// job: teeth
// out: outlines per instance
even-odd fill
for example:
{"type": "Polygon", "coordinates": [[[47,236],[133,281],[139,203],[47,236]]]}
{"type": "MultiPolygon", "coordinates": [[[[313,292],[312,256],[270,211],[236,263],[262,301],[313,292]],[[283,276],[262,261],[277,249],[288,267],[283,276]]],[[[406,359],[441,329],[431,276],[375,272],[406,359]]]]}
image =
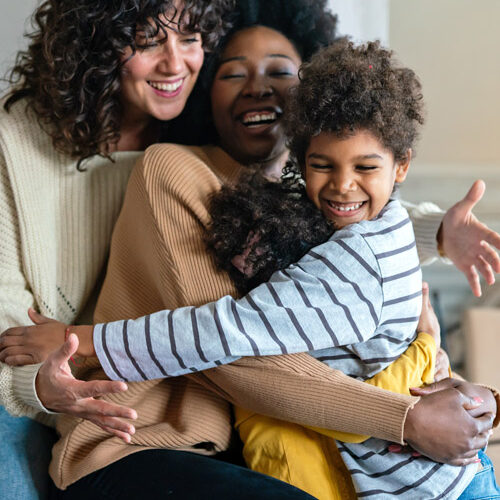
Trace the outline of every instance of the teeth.
{"type": "Polygon", "coordinates": [[[258,123],[263,121],[267,121],[276,120],[278,115],[274,112],[264,112],[266,113],[255,114],[257,115],[248,116],[243,118],[243,122],[244,124],[253,123],[258,123]]]}
{"type": "Polygon", "coordinates": [[[149,81],[148,83],[154,88],[163,91],[169,92],[173,92],[177,90],[182,84],[183,80],[180,80],[174,83],[167,83],[155,82],[149,81]]]}
{"type": "Polygon", "coordinates": [[[328,201],[329,205],[333,208],[337,210],[346,212],[356,210],[360,208],[364,202],[360,202],[349,206],[336,204],[334,202],[328,201]]]}

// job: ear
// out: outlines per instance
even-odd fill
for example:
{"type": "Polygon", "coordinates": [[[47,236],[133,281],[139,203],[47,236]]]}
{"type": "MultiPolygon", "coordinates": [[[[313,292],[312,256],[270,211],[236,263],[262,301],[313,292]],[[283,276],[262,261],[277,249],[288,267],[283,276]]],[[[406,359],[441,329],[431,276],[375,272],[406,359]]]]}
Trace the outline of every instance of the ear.
{"type": "Polygon", "coordinates": [[[405,180],[410,166],[412,154],[411,148],[407,150],[405,159],[396,163],[396,171],[395,182],[401,183],[405,180]]]}

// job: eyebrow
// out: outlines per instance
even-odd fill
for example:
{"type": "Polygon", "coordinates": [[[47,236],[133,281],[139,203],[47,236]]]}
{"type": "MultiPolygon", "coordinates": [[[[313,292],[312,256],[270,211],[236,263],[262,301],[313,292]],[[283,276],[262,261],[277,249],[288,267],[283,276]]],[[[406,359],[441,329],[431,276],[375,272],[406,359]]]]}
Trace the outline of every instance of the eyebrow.
{"type": "MultiPolygon", "coordinates": [[[[353,161],[372,159],[378,159],[383,160],[383,159],[380,155],[373,153],[374,154],[360,155],[352,159],[355,160],[353,161]]],[[[308,158],[312,158],[321,159],[328,161],[332,160],[327,155],[323,155],[318,153],[312,153],[308,155],[308,158]]]]}
{"type": "MultiPolygon", "coordinates": [[[[247,59],[245,56],[233,56],[235,57],[230,57],[222,60],[220,61],[219,66],[226,63],[233,61],[243,61],[247,59]]],[[[277,54],[272,53],[274,54],[267,54],[266,57],[273,58],[284,58],[289,60],[293,62],[293,61],[292,57],[288,56],[288,55],[276,53],[277,54]]]]}

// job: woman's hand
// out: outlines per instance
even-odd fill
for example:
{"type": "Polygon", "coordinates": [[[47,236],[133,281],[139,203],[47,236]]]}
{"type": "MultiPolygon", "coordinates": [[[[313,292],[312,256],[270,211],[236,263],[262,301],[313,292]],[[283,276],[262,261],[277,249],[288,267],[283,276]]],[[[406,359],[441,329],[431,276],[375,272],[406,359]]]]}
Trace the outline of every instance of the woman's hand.
{"type": "Polygon", "coordinates": [[[131,437],[135,432],[134,426],[120,419],[137,419],[137,414],[135,410],[95,398],[108,394],[122,392],[127,390],[127,386],[124,382],[103,380],[97,381],[81,381],[74,378],[71,372],[68,362],[78,349],[78,337],[72,333],[66,342],[54,352],[50,354],[39,370],[36,380],[37,395],[44,406],[50,410],[71,415],[75,417],[87,419],[104,430],[118,437],[127,443],[131,442],[131,437]]]}
{"type": "Polygon", "coordinates": [[[16,327],[10,328],[2,333],[0,337],[0,361],[10,365],[18,366],[23,365],[40,363],[46,360],[49,354],[61,346],[64,342],[67,325],[52,319],[43,316],[32,309],[28,309],[28,314],[30,318],[36,325],[30,326],[16,327]]]}
{"type": "Polygon", "coordinates": [[[428,283],[424,282],[422,284],[422,308],[421,313],[417,327],[417,333],[423,332],[431,335],[434,339],[436,344],[436,348],[439,349],[441,340],[440,333],[440,326],[436,315],[431,304],[429,294],[429,288],[428,283]]]}
{"type": "Polygon", "coordinates": [[[415,450],[437,462],[461,466],[475,462],[477,453],[487,444],[492,426],[496,413],[496,401],[494,405],[495,413],[489,398],[495,399],[490,391],[479,386],[458,380],[449,378],[422,388],[411,389],[412,395],[421,396],[420,401],[408,412],[404,429],[404,438],[415,450]]]}
{"type": "Polygon", "coordinates": [[[437,236],[439,246],[456,267],[465,274],[467,278],[474,295],[478,297],[482,295],[478,271],[483,275],[489,285],[492,285],[495,281],[494,273],[500,272],[500,259],[494,248],[500,249],[500,235],[495,232],[482,223],[472,214],[472,210],[476,203],[480,201],[485,191],[485,183],[479,179],[473,185],[465,197],[446,212],[437,236]]]}

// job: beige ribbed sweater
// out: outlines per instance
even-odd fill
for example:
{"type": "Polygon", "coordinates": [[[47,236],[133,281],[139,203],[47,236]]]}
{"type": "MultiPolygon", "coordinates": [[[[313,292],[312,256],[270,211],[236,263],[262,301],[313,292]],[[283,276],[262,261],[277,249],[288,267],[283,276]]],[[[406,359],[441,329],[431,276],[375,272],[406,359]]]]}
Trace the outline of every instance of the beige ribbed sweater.
{"type": "MultiPolygon", "coordinates": [[[[26,111],[26,101],[21,101],[15,104],[8,113],[3,110],[3,101],[0,102],[0,332],[12,326],[31,324],[26,312],[29,306],[34,306],[44,314],[64,322],[73,323],[81,313],[94,289],[106,259],[112,230],[121,205],[126,183],[139,152],[117,153],[114,163],[97,156],[87,163],[87,172],[77,172],[75,160],[54,151],[50,138],[38,125],[36,117],[26,111]]],[[[38,364],[14,369],[0,363],[0,403],[12,414],[34,416],[43,409],[36,397],[33,386],[38,364]]]]}
{"type": "MultiPolygon", "coordinates": [[[[227,446],[230,433],[230,414],[227,400],[256,412],[298,423],[376,436],[401,443],[405,415],[417,399],[384,391],[357,381],[329,368],[306,354],[287,356],[243,359],[233,364],[180,378],[131,383],[128,392],[110,396],[109,400],[135,408],[139,415],[131,445],[127,445],[88,422],[65,417],[60,418],[57,427],[63,438],[54,447],[50,473],[57,486],[63,488],[80,478],[122,457],[143,449],[163,447],[209,454],[222,450],[227,446]]],[[[208,222],[207,203],[210,195],[224,183],[236,181],[242,168],[217,147],[189,148],[170,145],[156,145],[148,149],[143,160],[132,173],[123,208],[114,231],[107,275],[96,311],[96,321],[136,317],[162,309],[204,303],[235,292],[229,278],[217,270],[202,241],[203,228],[208,222]]],[[[80,375],[92,378],[104,378],[104,371],[89,364],[80,375]]]]}

